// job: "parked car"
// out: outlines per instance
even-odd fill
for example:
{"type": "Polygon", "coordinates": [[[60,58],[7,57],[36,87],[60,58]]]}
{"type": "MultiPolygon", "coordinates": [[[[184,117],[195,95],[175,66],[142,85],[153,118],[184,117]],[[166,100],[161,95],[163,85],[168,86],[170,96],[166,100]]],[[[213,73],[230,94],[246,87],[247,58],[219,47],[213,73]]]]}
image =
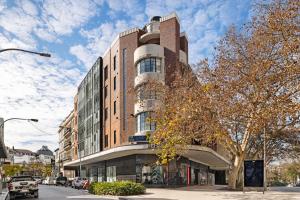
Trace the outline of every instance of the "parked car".
{"type": "Polygon", "coordinates": [[[44,179],[42,183],[42,184],[49,185],[56,185],[56,181],[55,177],[46,177],[45,181],[44,179]]]}
{"type": "Polygon", "coordinates": [[[68,181],[67,177],[61,176],[59,177],[57,177],[56,180],[56,185],[58,186],[59,185],[63,186],[67,186],[68,182],[68,181]]]}
{"type": "Polygon", "coordinates": [[[42,177],[38,176],[33,176],[34,179],[38,184],[42,184],[42,177]]]}
{"type": "Polygon", "coordinates": [[[38,185],[37,183],[32,176],[14,176],[9,180],[8,185],[9,196],[11,200],[13,200],[18,196],[34,195],[34,198],[38,198],[38,185]]]}
{"type": "Polygon", "coordinates": [[[82,189],[84,185],[87,180],[86,178],[76,177],[75,177],[72,183],[72,187],[76,189],[82,189]]]}

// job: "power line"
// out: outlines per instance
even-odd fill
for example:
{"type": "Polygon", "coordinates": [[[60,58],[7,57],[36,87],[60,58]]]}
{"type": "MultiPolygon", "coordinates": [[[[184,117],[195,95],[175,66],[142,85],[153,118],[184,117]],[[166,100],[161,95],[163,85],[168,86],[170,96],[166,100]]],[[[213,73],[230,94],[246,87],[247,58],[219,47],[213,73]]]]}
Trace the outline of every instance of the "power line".
{"type": "Polygon", "coordinates": [[[35,125],[33,123],[29,122],[34,128],[42,133],[43,133],[45,134],[35,135],[36,136],[45,136],[54,135],[58,135],[56,133],[52,134],[54,133],[48,133],[44,131],[35,125]]]}

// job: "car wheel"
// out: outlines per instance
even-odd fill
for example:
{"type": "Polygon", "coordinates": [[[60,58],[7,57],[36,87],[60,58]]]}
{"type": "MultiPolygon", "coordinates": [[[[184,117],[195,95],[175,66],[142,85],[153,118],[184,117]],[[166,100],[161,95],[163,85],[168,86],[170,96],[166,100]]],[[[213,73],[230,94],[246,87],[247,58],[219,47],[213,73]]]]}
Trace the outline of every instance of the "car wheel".
{"type": "Polygon", "coordinates": [[[39,197],[38,192],[39,191],[35,191],[34,194],[34,198],[38,198],[39,197]]]}

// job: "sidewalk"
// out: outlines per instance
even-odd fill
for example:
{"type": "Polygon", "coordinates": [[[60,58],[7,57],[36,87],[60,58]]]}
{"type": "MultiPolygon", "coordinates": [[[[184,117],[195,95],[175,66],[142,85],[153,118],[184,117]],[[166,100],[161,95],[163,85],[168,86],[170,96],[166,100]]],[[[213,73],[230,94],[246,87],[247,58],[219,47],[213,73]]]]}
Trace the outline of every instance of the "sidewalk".
{"type": "Polygon", "coordinates": [[[6,188],[2,190],[2,193],[0,193],[0,200],[6,200],[8,196],[8,192],[6,188]]]}
{"type": "Polygon", "coordinates": [[[229,191],[223,186],[192,186],[190,187],[184,187],[171,189],[161,188],[147,188],[146,194],[142,195],[130,196],[97,196],[96,198],[115,200],[119,199],[120,200],[198,200],[202,199],[207,200],[300,200],[300,187],[296,187],[292,188],[282,187],[272,188],[264,194],[261,192],[246,192],[244,193],[240,191],[229,191]]]}
{"type": "Polygon", "coordinates": [[[191,187],[187,188],[183,188],[169,189],[151,188],[147,189],[147,193],[143,195],[131,196],[125,197],[121,197],[118,199],[131,200],[137,200],[141,199],[146,200],[200,200],[198,199],[212,200],[263,200],[261,199],[268,200],[300,200],[300,188],[295,191],[268,191],[264,194],[261,192],[248,192],[244,193],[240,191],[230,191],[222,189],[220,190],[213,190],[213,188],[207,187],[209,188],[199,187],[191,187]]]}

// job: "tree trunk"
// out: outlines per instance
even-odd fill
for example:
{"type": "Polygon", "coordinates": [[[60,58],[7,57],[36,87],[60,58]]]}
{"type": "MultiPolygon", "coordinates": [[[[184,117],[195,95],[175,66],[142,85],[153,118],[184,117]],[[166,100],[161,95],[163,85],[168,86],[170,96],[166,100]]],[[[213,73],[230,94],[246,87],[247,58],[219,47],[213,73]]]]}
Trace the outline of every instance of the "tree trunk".
{"type": "Polygon", "coordinates": [[[229,172],[229,174],[228,185],[230,189],[234,189],[235,191],[237,185],[237,181],[239,176],[239,172],[243,162],[243,155],[242,157],[238,156],[235,156],[235,160],[229,172]]]}

